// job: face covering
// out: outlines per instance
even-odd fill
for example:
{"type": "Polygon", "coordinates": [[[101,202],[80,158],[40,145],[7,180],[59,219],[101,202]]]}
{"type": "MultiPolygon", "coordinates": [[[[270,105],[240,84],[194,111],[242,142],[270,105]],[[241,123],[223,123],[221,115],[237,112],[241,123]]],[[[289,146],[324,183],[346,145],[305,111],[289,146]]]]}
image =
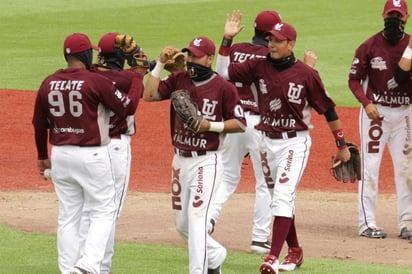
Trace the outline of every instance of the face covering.
{"type": "Polygon", "coordinates": [[[187,62],[186,67],[187,65],[187,72],[190,78],[194,81],[203,81],[208,79],[213,75],[213,71],[211,67],[205,67],[205,66],[190,62],[187,62]]]}
{"type": "Polygon", "coordinates": [[[398,18],[393,17],[389,17],[389,18],[384,19],[384,28],[383,33],[384,35],[391,44],[396,44],[403,36],[404,32],[405,22],[404,22],[398,18]]]}
{"type": "Polygon", "coordinates": [[[113,53],[101,54],[99,62],[99,66],[100,65],[104,67],[107,67],[112,69],[123,70],[125,61],[125,59],[124,55],[120,53],[121,52],[117,50],[113,53]]]}

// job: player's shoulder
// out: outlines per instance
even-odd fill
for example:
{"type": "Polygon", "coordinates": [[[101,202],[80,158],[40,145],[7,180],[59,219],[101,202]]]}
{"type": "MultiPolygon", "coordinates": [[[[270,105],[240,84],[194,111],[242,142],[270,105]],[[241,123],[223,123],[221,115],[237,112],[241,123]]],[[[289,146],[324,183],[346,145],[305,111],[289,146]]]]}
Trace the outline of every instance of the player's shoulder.
{"type": "Polygon", "coordinates": [[[385,41],[382,32],[378,32],[370,36],[361,42],[358,47],[358,51],[359,49],[370,48],[376,46],[378,47],[385,41]]]}
{"type": "Polygon", "coordinates": [[[239,43],[233,44],[231,47],[231,52],[239,52],[247,54],[258,55],[259,57],[266,56],[268,52],[268,47],[263,45],[257,44],[255,44],[251,42],[241,42],[239,43]]]}

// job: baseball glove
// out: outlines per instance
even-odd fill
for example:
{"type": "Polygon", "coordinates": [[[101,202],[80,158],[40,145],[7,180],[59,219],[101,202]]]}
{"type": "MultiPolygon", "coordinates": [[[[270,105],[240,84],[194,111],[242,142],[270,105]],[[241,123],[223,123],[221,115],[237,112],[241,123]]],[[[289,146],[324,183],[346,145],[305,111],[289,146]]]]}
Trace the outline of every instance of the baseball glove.
{"type": "Polygon", "coordinates": [[[186,65],[186,58],[184,53],[179,50],[175,48],[173,54],[173,59],[168,60],[165,64],[164,70],[165,69],[170,72],[184,70],[186,65]]]}
{"type": "Polygon", "coordinates": [[[344,163],[340,161],[335,162],[333,155],[332,158],[332,166],[330,170],[332,175],[337,181],[345,183],[349,182],[353,183],[358,180],[361,180],[361,158],[359,148],[355,145],[351,143],[347,143],[348,148],[351,154],[350,160],[344,163]]]}
{"type": "Polygon", "coordinates": [[[195,133],[199,131],[201,123],[203,117],[200,113],[196,104],[191,100],[189,92],[182,89],[174,91],[171,95],[171,101],[174,109],[178,117],[186,126],[188,128],[195,133]]]}
{"type": "Polygon", "coordinates": [[[129,66],[133,68],[145,68],[149,69],[150,65],[150,61],[149,60],[140,47],[136,42],[132,36],[120,34],[116,36],[115,41],[115,46],[121,49],[121,50],[124,55],[129,66]]]}

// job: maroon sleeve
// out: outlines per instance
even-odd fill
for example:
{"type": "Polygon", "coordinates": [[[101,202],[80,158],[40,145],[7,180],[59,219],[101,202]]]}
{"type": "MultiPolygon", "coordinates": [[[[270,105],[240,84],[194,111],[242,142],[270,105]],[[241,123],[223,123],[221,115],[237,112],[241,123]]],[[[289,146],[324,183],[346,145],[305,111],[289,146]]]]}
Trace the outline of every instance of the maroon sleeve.
{"type": "Polygon", "coordinates": [[[47,115],[47,108],[44,107],[42,103],[40,92],[42,89],[43,83],[38,92],[36,97],[33,116],[32,121],[34,128],[34,132],[35,142],[37,150],[38,160],[48,159],[48,149],[47,145],[48,139],[48,129],[49,125],[47,115]]]}
{"type": "MultiPolygon", "coordinates": [[[[313,75],[309,77],[308,96],[308,100],[313,108],[320,114],[324,113],[331,108],[335,107],[335,104],[332,99],[327,92],[321,79],[317,71],[309,68],[309,70],[313,75]]],[[[303,65],[304,69],[308,69],[308,65],[303,65]]]]}
{"type": "Polygon", "coordinates": [[[35,141],[37,150],[38,160],[41,160],[48,159],[48,149],[47,144],[48,140],[47,133],[47,129],[36,129],[35,127],[35,141]]]}
{"type": "Polygon", "coordinates": [[[368,40],[358,47],[356,51],[352,62],[350,71],[349,75],[348,86],[349,88],[360,103],[364,106],[369,105],[370,101],[363,90],[361,82],[366,79],[369,65],[371,57],[368,55],[369,47],[368,45],[370,40],[368,40]]]}
{"type": "Polygon", "coordinates": [[[132,80],[131,86],[128,92],[128,96],[131,100],[133,105],[132,110],[131,108],[132,113],[128,113],[129,115],[134,114],[137,108],[139,101],[142,96],[143,92],[143,75],[136,72],[132,80]]]}

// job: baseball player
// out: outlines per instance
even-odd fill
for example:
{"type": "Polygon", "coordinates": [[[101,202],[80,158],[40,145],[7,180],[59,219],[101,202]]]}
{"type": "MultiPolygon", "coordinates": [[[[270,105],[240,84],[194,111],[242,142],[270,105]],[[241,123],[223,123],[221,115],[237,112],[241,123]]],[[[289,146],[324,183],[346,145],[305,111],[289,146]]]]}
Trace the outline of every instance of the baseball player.
{"type": "MultiPolygon", "coordinates": [[[[114,253],[115,233],[115,227],[121,213],[129,184],[131,163],[131,138],[136,132],[134,119],[134,115],[129,115],[125,118],[118,117],[116,114],[112,113],[110,119],[109,135],[112,140],[108,145],[111,158],[115,184],[116,196],[116,209],[115,222],[106,247],[105,255],[100,268],[100,274],[108,274],[111,268],[112,257],[114,253]]],[[[111,80],[115,85],[118,90],[127,93],[132,92],[138,94],[139,99],[143,91],[143,83],[141,79],[146,72],[148,67],[148,61],[147,66],[137,67],[125,70],[123,69],[126,57],[123,51],[116,44],[116,38],[125,36],[117,32],[111,32],[103,35],[99,41],[98,46],[98,62],[92,66],[92,71],[100,74],[111,80]]],[[[137,51],[142,51],[136,43],[137,51]]],[[[86,228],[86,221],[82,222],[86,228]]],[[[137,107],[138,101],[133,105],[137,107]]]]}
{"type": "MultiPolygon", "coordinates": [[[[222,181],[218,188],[212,209],[210,228],[210,233],[212,233],[221,211],[224,204],[235,191],[240,181],[242,163],[245,155],[249,155],[252,163],[256,182],[256,196],[254,208],[254,212],[252,232],[252,241],[250,247],[251,251],[258,254],[269,253],[271,244],[268,240],[270,236],[270,228],[272,217],[269,208],[271,197],[265,182],[263,173],[260,162],[259,145],[259,140],[260,132],[254,128],[260,120],[259,112],[257,104],[257,90],[255,84],[247,85],[241,82],[234,82],[239,94],[247,123],[246,131],[242,134],[231,134],[226,137],[222,156],[224,169],[222,181]]],[[[281,21],[280,15],[275,11],[266,10],[259,13],[254,20],[254,35],[251,42],[238,43],[231,45],[229,54],[230,62],[237,63],[241,63],[254,58],[266,58],[268,51],[268,42],[264,36],[265,32],[270,30],[273,26],[281,21]]],[[[316,55],[309,51],[305,51],[305,62],[313,66],[316,61],[316,55]]],[[[226,37],[230,35],[225,32],[224,39],[232,40],[232,37],[226,37]]],[[[232,13],[232,18],[240,11],[234,10],[232,13]]],[[[227,25],[230,29],[230,20],[227,16],[227,25]]]]}
{"type": "MultiPolygon", "coordinates": [[[[376,207],[378,194],[379,170],[385,146],[387,145],[391,154],[394,168],[394,179],[397,191],[398,205],[398,223],[401,238],[407,239],[412,236],[412,195],[409,176],[410,163],[405,164],[411,156],[411,151],[405,148],[410,147],[411,125],[410,106],[411,102],[410,91],[407,85],[398,85],[393,77],[399,60],[408,44],[410,35],[403,32],[409,15],[407,5],[404,0],[387,0],[383,8],[384,29],[363,42],[356,50],[350,71],[348,84],[350,89],[361,105],[359,119],[359,128],[362,151],[362,179],[359,183],[359,223],[358,232],[360,236],[371,238],[385,238],[388,234],[376,224],[376,207]]],[[[408,51],[405,56],[409,58],[408,51]]]]}
{"type": "Polygon", "coordinates": [[[233,85],[216,74],[212,69],[215,52],[215,45],[209,38],[200,36],[193,39],[187,48],[181,50],[187,53],[187,71],[183,70],[172,73],[165,80],[160,80],[162,70],[166,62],[173,58],[169,46],[163,49],[156,65],[146,83],[143,98],[148,101],[157,101],[169,99],[174,91],[184,89],[188,91],[192,100],[198,105],[200,111],[203,116],[198,133],[194,133],[186,127],[177,116],[173,107],[170,112],[170,120],[171,138],[175,153],[172,164],[172,207],[175,214],[176,229],[183,239],[188,242],[189,258],[189,273],[194,274],[215,274],[219,273],[226,256],[226,249],[209,235],[207,229],[211,205],[213,201],[217,187],[221,180],[223,170],[222,155],[222,144],[226,133],[243,132],[246,127],[243,111],[236,89],[233,85]]]}
{"type": "MultiPolygon", "coordinates": [[[[260,133],[254,127],[259,121],[259,113],[256,100],[256,87],[253,85],[249,86],[240,82],[235,82],[234,84],[238,90],[247,123],[246,131],[242,134],[229,134],[225,139],[222,153],[224,170],[221,182],[216,194],[211,213],[210,233],[212,233],[221,211],[224,204],[235,191],[240,181],[242,164],[245,156],[249,155],[252,163],[256,182],[255,188],[256,194],[252,231],[252,241],[250,247],[252,252],[259,254],[270,252],[270,243],[268,239],[270,235],[270,226],[272,218],[269,208],[270,200],[270,194],[266,186],[260,163],[260,158],[258,146],[258,137],[260,133]]],[[[239,43],[232,45],[230,52],[230,61],[238,63],[255,58],[264,58],[268,52],[267,43],[263,36],[266,31],[270,30],[272,26],[281,21],[280,16],[276,11],[263,11],[256,16],[254,24],[255,34],[251,42],[239,43]]]]}
{"type": "MultiPolygon", "coordinates": [[[[258,102],[261,118],[256,128],[261,131],[260,148],[261,164],[266,183],[272,195],[271,212],[274,217],[273,224],[271,248],[270,252],[260,267],[260,272],[273,274],[279,271],[291,271],[303,264],[303,252],[298,240],[295,222],[295,198],[298,185],[307,163],[312,140],[308,131],[313,127],[310,121],[312,108],[325,116],[327,123],[335,138],[338,149],[334,160],[346,162],[350,159],[350,153],[345,142],[341,123],[335,110],[335,104],[328,95],[317,71],[295,58],[293,51],[297,35],[294,27],[282,21],[266,33],[268,41],[269,52],[266,58],[257,58],[238,64],[229,63],[230,41],[223,41],[220,47],[216,65],[218,73],[233,81],[241,81],[246,84],[255,84],[257,88],[258,102]],[[288,245],[288,253],[280,266],[278,259],[285,240],[288,245]]],[[[232,32],[229,37],[234,37],[241,29],[240,18],[232,20],[232,32]]]]}
{"type": "MultiPolygon", "coordinates": [[[[88,273],[99,273],[105,250],[106,245],[113,227],[116,211],[116,204],[114,183],[108,145],[110,141],[109,132],[110,109],[121,118],[134,113],[136,103],[141,93],[141,89],[125,94],[116,89],[110,80],[96,73],[90,72],[94,47],[87,36],[82,33],[73,33],[64,40],[64,54],[68,67],[57,71],[44,79],[39,89],[34,106],[33,122],[36,146],[38,154],[38,165],[40,174],[52,166],[52,171],[51,175],[59,202],[59,211],[57,236],[58,262],[60,271],[65,274],[88,273]],[[89,226],[83,247],[81,247],[80,230],[80,223],[83,212],[88,212],[89,226]],[[48,158],[48,132],[52,147],[51,156],[51,166],[48,158]],[[79,249],[83,249],[82,255],[79,249]]],[[[136,77],[136,81],[141,83],[142,77],[136,77]]]]}

